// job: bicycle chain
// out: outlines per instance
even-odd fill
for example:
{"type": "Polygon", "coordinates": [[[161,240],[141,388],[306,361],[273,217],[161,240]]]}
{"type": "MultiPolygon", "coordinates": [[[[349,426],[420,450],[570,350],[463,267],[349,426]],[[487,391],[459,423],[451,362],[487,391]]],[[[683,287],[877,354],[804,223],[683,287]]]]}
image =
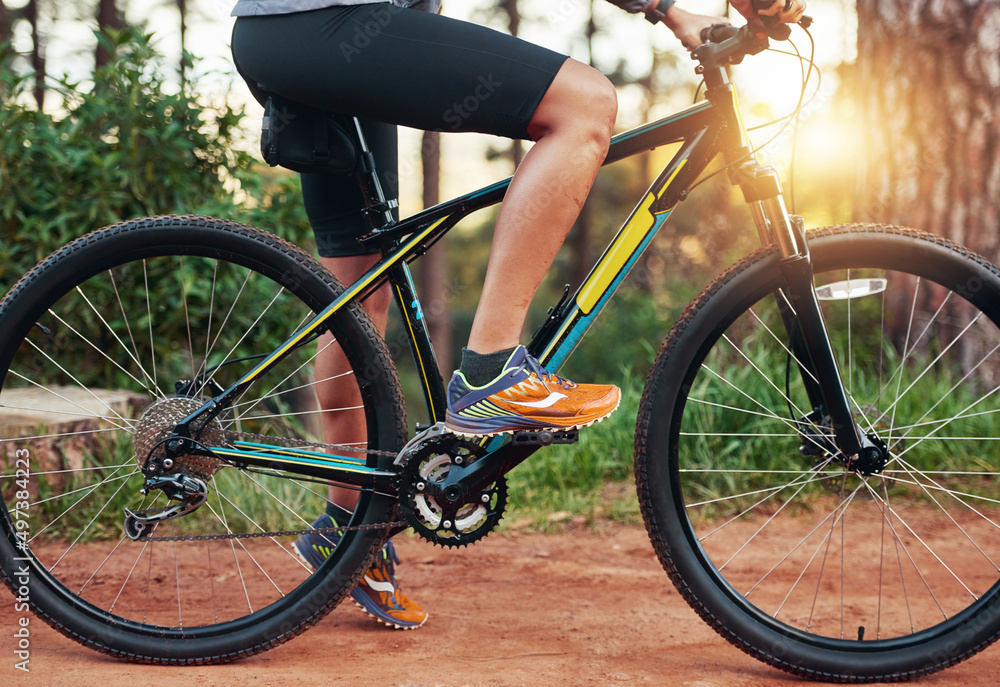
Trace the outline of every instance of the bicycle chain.
{"type": "MultiPolygon", "coordinates": [[[[140,537],[138,541],[207,541],[274,537],[295,536],[310,534],[344,533],[350,531],[360,531],[410,526],[406,521],[396,521],[394,522],[363,525],[303,529],[268,532],[235,533],[202,535],[193,535],[153,536],[140,537]]],[[[358,453],[375,456],[395,458],[398,453],[387,451],[360,448],[352,446],[339,445],[243,432],[226,432],[227,441],[242,440],[251,440],[269,443],[277,443],[285,446],[301,448],[305,447],[358,453]]]]}

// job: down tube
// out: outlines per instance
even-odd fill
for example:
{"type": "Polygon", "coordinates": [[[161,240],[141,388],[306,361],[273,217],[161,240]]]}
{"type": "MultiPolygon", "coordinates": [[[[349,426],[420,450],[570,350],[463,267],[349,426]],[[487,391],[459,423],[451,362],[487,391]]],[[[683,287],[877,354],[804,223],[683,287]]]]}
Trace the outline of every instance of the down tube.
{"type": "Polygon", "coordinates": [[[579,289],[551,339],[544,342],[532,342],[533,350],[540,350],[539,358],[547,368],[556,371],[564,363],[629,273],[692,183],[702,172],[715,153],[716,133],[706,129],[684,145],[654,182],[579,289]]]}

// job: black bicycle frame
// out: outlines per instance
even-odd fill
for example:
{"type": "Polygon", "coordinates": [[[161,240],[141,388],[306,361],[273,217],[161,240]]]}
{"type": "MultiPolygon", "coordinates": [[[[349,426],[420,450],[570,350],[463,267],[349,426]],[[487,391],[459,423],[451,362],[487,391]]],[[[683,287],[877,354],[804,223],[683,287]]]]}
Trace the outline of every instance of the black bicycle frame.
{"type": "MultiPolygon", "coordinates": [[[[749,144],[739,111],[736,93],[721,65],[706,71],[707,99],[680,112],[613,137],[604,165],[661,146],[678,143],[680,148],[652,184],[572,298],[564,297],[529,342],[529,350],[553,371],[559,370],[677,205],[720,153],[730,167],[730,177],[742,188],[763,243],[779,246],[786,282],[786,325],[791,343],[805,350],[793,351],[805,377],[813,376],[817,383],[808,385],[813,407],[824,407],[832,418],[839,447],[849,457],[863,449],[812,287],[811,264],[801,227],[787,215],[774,169],[759,167],[749,144]]],[[[327,322],[348,303],[389,282],[406,329],[432,424],[444,420],[445,390],[408,266],[468,214],[501,201],[511,180],[507,179],[374,230],[363,242],[380,246],[384,257],[321,312],[228,389],[177,425],[174,437],[181,441],[198,435],[195,429],[229,406],[229,402],[286,355],[324,330],[327,322]]],[[[211,448],[211,452],[238,465],[258,466],[311,475],[361,487],[391,491],[393,472],[376,469],[374,460],[358,456],[336,456],[313,451],[238,442],[231,448],[211,448]]],[[[462,480],[470,488],[487,485],[535,451],[537,446],[517,446],[502,437],[487,443],[492,458],[449,471],[448,483],[462,480]]]]}

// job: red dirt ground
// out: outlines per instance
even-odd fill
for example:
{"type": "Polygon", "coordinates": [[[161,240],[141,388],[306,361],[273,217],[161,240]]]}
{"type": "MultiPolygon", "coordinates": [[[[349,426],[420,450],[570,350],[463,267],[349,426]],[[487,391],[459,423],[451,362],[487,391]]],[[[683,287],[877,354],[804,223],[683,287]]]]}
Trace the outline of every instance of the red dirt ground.
{"type": "MultiPolygon", "coordinates": [[[[0,592],[0,684],[62,684],[76,687],[120,685],[188,686],[305,684],[493,686],[663,684],[692,687],[749,687],[808,684],[754,661],[718,637],[687,606],[670,585],[641,527],[615,527],[600,532],[572,530],[559,534],[494,534],[467,550],[443,550],[411,538],[397,537],[397,546],[405,564],[399,570],[402,583],[432,614],[425,628],[409,632],[391,631],[377,624],[351,604],[345,604],[300,637],[272,651],[244,661],[222,666],[173,668],[132,665],[98,655],[64,638],[30,615],[30,675],[15,669],[13,634],[22,615],[15,612],[13,596],[0,592]]],[[[958,666],[920,680],[919,685],[1000,685],[1000,646],[996,646],[958,666]]]]}

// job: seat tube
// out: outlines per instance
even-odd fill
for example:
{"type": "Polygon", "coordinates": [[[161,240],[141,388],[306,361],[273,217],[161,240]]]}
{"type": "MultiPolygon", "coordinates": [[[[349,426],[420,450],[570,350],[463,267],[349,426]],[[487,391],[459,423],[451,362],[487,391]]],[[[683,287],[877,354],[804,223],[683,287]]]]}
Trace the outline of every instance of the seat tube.
{"type": "Polygon", "coordinates": [[[386,198],[377,174],[374,157],[370,150],[359,119],[352,116],[353,130],[353,139],[360,158],[360,163],[356,175],[365,202],[365,206],[362,211],[371,228],[376,231],[394,223],[393,211],[398,207],[398,200],[394,198],[390,199],[386,198]]]}

